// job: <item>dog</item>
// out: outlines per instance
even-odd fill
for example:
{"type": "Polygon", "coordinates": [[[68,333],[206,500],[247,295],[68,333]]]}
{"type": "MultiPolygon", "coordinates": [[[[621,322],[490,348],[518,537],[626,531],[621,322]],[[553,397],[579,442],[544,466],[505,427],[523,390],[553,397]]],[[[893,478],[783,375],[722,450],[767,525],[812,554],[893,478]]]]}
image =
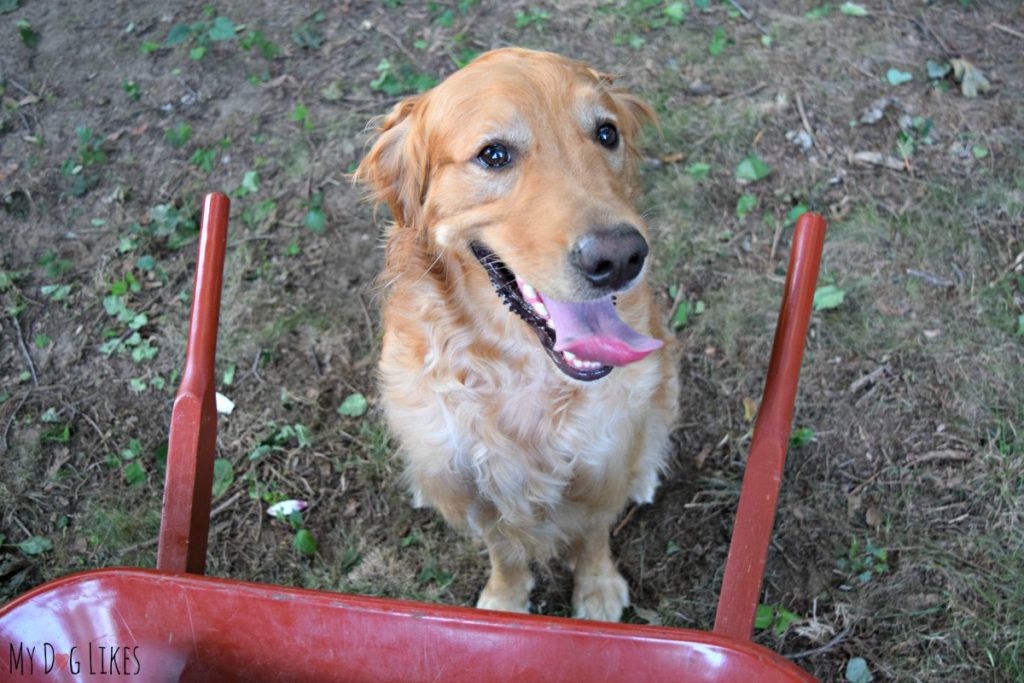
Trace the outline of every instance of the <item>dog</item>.
{"type": "Polygon", "coordinates": [[[651,503],[668,452],[679,387],[667,334],[645,278],[649,247],[646,225],[635,208],[636,136],[653,112],[644,102],[614,86],[610,77],[578,62],[550,53],[508,48],[485,53],[432,89],[405,99],[375,121],[372,145],[354,174],[376,202],[388,205],[393,221],[386,230],[379,385],[388,427],[398,440],[415,506],[432,506],[452,525],[484,540],[492,568],[477,607],[526,613],[533,582],[529,563],[564,555],[574,574],[573,606],[576,617],[618,622],[630,594],[610,552],[610,528],[629,501],[651,503]]]}

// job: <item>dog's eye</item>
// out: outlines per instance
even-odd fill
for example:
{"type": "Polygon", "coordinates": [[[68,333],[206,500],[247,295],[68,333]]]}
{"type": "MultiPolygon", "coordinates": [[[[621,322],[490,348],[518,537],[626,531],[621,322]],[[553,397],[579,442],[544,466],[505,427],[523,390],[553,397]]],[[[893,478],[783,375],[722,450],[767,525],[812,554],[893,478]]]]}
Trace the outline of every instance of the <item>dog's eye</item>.
{"type": "Polygon", "coordinates": [[[504,144],[495,143],[488,145],[481,150],[477,156],[477,159],[488,168],[499,168],[508,165],[511,161],[511,155],[508,149],[504,144]]]}
{"type": "Polygon", "coordinates": [[[619,135],[615,126],[609,123],[605,123],[598,127],[595,136],[598,143],[607,148],[615,148],[619,141],[619,135]]]}

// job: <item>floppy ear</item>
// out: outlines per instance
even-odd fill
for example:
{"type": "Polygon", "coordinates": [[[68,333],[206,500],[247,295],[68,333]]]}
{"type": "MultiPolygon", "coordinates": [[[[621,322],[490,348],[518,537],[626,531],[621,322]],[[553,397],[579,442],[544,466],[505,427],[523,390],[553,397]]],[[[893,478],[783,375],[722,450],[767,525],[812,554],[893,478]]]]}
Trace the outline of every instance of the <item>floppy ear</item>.
{"type": "Polygon", "coordinates": [[[657,117],[653,109],[643,100],[618,88],[610,88],[608,91],[616,105],[620,128],[625,132],[625,138],[628,151],[635,157],[639,157],[639,151],[635,144],[637,136],[644,123],[650,123],[658,127],[657,117]]]}
{"type": "Polygon", "coordinates": [[[418,114],[422,104],[423,96],[412,96],[398,103],[389,114],[371,121],[371,125],[376,124],[375,139],[369,152],[360,163],[353,175],[355,181],[367,186],[373,199],[387,204],[396,223],[403,225],[412,225],[418,222],[428,182],[428,157],[418,114]]]}
{"type": "Polygon", "coordinates": [[[657,118],[653,109],[644,101],[620,88],[614,86],[615,77],[611,74],[587,67],[590,74],[599,84],[600,88],[610,96],[616,107],[620,128],[624,131],[629,152],[634,156],[638,156],[639,152],[635,145],[636,135],[645,123],[651,123],[658,128],[657,118]]]}

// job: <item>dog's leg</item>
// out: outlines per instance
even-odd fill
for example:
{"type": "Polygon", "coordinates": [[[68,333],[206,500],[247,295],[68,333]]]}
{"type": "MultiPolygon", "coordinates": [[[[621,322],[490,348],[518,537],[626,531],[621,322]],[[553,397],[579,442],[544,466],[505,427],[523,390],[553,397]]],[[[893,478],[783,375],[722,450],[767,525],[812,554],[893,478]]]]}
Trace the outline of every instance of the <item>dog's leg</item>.
{"type": "Polygon", "coordinates": [[[488,540],[488,549],[491,565],[491,573],[488,581],[481,593],[477,603],[478,608],[525,613],[529,611],[529,595],[534,583],[526,555],[519,549],[512,547],[506,542],[492,542],[488,540]]]}
{"type": "Polygon", "coordinates": [[[628,585],[616,568],[610,550],[609,525],[595,524],[586,534],[575,541],[570,547],[569,561],[574,573],[573,607],[577,618],[616,622],[620,620],[624,607],[629,605],[628,585]]]}

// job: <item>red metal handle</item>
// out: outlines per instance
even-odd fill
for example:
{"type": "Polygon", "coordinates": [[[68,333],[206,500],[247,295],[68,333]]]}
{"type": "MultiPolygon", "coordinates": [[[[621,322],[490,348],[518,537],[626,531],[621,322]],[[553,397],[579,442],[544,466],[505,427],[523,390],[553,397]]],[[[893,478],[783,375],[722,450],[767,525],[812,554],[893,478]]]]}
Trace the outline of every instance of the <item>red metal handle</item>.
{"type": "Polygon", "coordinates": [[[172,412],[157,564],[159,569],[200,574],[204,573],[208,534],[217,423],[214,372],[217,332],[230,200],[223,193],[211,193],[205,197],[198,253],[185,367],[172,412]]]}
{"type": "Polygon", "coordinates": [[[790,434],[795,397],[826,230],[825,220],[816,213],[804,213],[796,223],[783,301],[779,315],[767,377],[746,466],[713,632],[740,640],[748,640],[752,634],[790,434]]]}

